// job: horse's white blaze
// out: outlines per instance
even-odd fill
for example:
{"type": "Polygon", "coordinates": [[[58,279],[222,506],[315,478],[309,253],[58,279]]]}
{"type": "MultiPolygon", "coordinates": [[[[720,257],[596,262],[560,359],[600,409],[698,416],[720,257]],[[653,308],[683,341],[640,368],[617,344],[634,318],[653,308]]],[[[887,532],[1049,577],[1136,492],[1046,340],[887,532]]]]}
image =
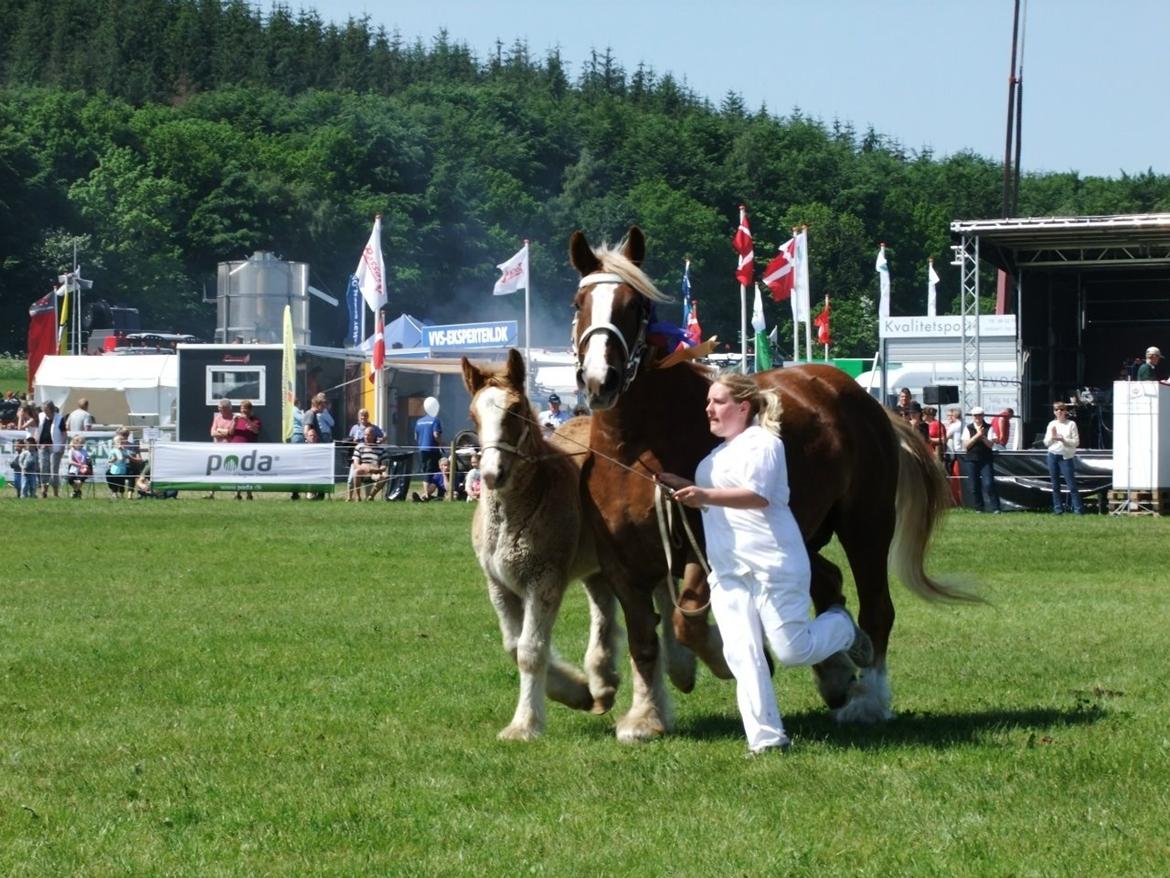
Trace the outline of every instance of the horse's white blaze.
{"type": "MultiPolygon", "coordinates": [[[[606,356],[607,332],[597,332],[590,337],[582,361],[582,376],[587,388],[595,392],[604,384],[609,366],[606,356]]],[[[592,302],[590,314],[590,326],[596,326],[611,323],[613,307],[617,284],[603,283],[594,287],[592,294],[592,302]]]]}
{"type": "Polygon", "coordinates": [[[496,447],[503,439],[503,420],[506,413],[506,394],[502,389],[495,387],[486,387],[476,396],[474,404],[479,431],[479,439],[482,450],[480,457],[480,467],[483,480],[489,488],[494,487],[501,470],[502,460],[501,451],[496,447]]]}

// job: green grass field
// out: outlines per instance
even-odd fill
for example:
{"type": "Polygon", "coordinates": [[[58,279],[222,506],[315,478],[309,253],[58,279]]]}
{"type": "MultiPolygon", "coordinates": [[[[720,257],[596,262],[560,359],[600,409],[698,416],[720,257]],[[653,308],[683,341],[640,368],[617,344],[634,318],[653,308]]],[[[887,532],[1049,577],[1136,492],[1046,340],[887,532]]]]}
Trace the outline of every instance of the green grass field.
{"type": "Polygon", "coordinates": [[[16,392],[27,390],[27,373],[26,362],[22,359],[0,356],[0,395],[4,395],[10,390],[16,392]]]}
{"type": "MultiPolygon", "coordinates": [[[[896,586],[898,613],[890,665],[898,719],[877,728],[837,727],[818,704],[807,671],[778,671],[776,682],[794,748],[784,756],[747,760],[732,687],[703,674],[691,696],[675,695],[676,734],[635,748],[615,743],[612,716],[596,717],[550,705],[547,736],[531,745],[497,743],[494,734],[510,720],[518,690],[468,542],[469,508],[462,504],[372,504],[206,501],[12,500],[0,501],[8,539],[0,597],[0,874],[12,876],[429,875],[808,875],[1165,875],[1170,853],[1165,824],[1170,809],[1166,565],[1170,520],[952,514],[932,556],[934,569],[979,576],[992,607],[924,605],[896,586]]],[[[562,653],[580,657],[586,633],[584,599],[574,587],[556,632],[562,653]]],[[[619,708],[630,700],[626,671],[619,708]]]]}

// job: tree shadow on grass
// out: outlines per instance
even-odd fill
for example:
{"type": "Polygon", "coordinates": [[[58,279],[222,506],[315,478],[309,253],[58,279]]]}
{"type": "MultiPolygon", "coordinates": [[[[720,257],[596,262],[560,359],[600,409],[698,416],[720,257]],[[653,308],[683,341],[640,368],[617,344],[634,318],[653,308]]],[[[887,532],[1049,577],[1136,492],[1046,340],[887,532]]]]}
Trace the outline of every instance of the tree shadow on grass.
{"type": "MultiPolygon", "coordinates": [[[[867,749],[880,749],[910,744],[941,749],[978,743],[985,734],[1009,731],[1028,731],[1038,734],[1051,732],[1056,729],[1092,725],[1109,715],[1102,706],[1094,704],[1078,704],[1067,708],[1047,708],[1003,709],[966,712],[905,712],[884,723],[874,725],[838,724],[827,711],[805,711],[784,715],[784,726],[789,735],[807,741],[819,741],[835,747],[867,749]]],[[[744,728],[736,716],[706,714],[678,722],[675,734],[681,737],[702,740],[742,739],[744,728]]]]}

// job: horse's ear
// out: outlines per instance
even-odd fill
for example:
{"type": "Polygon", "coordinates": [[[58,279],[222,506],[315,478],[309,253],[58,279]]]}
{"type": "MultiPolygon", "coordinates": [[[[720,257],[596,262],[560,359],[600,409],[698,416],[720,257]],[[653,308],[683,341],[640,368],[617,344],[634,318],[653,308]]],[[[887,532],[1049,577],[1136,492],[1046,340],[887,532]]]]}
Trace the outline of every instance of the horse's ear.
{"type": "Polygon", "coordinates": [[[583,232],[578,230],[571,235],[569,249],[571,263],[579,273],[583,277],[596,271],[600,268],[600,263],[589,244],[583,232]]]}
{"type": "Polygon", "coordinates": [[[646,252],[645,237],[638,226],[631,226],[627,233],[623,248],[623,255],[639,268],[644,261],[646,252]]]}
{"type": "Polygon", "coordinates": [[[526,369],[523,355],[515,348],[510,348],[507,361],[507,376],[509,384],[514,388],[523,391],[525,387],[525,373],[526,369]]]}
{"type": "Polygon", "coordinates": [[[465,356],[461,358],[461,364],[464,384],[473,397],[484,384],[485,380],[483,372],[476,366],[465,356]]]}

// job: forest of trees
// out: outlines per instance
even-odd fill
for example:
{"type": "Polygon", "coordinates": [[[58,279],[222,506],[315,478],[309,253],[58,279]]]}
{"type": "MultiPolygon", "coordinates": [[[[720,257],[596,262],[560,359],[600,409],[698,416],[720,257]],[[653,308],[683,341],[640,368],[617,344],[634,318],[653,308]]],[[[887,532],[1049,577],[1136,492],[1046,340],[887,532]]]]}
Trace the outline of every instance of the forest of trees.
{"type": "MultiPolygon", "coordinates": [[[[782,116],[728,93],[715,105],[673,77],[599,49],[575,72],[554,52],[537,59],[520,40],[480,58],[441,32],[426,43],[372,27],[366,18],[338,24],[277,4],[264,11],[239,0],[11,0],[0,5],[0,350],[24,350],[28,305],[46,292],[77,246],[84,272],[107,301],[141,307],[147,326],[211,336],[215,264],[265,249],[311,265],[313,285],[340,294],[377,213],[382,213],[391,316],[404,311],[443,322],[477,318],[471,310],[514,307],[489,300],[496,265],[531,239],[536,307],[561,328],[536,343],[565,344],[575,277],[564,253],[570,232],[582,227],[593,240],[616,240],[632,222],[647,231],[650,257],[647,269],[665,292],[677,292],[684,258],[689,259],[705,332],[735,343],[740,311],[730,242],[741,201],[749,206],[760,267],[796,223],[809,224],[813,298],[832,294],[834,355],[871,355],[876,343],[874,255],[885,240],[892,270],[894,313],[922,313],[929,255],[941,274],[940,310],[951,310],[959,280],[950,263],[949,221],[1001,215],[1001,168],[997,162],[968,152],[942,157],[906,148],[887,136],[791,111],[782,116]]],[[[1019,215],[1106,214],[1170,210],[1170,178],[1149,173],[1110,179],[1063,174],[1024,175],[1019,215]]],[[[768,319],[790,340],[789,307],[768,302],[768,319]]]]}

